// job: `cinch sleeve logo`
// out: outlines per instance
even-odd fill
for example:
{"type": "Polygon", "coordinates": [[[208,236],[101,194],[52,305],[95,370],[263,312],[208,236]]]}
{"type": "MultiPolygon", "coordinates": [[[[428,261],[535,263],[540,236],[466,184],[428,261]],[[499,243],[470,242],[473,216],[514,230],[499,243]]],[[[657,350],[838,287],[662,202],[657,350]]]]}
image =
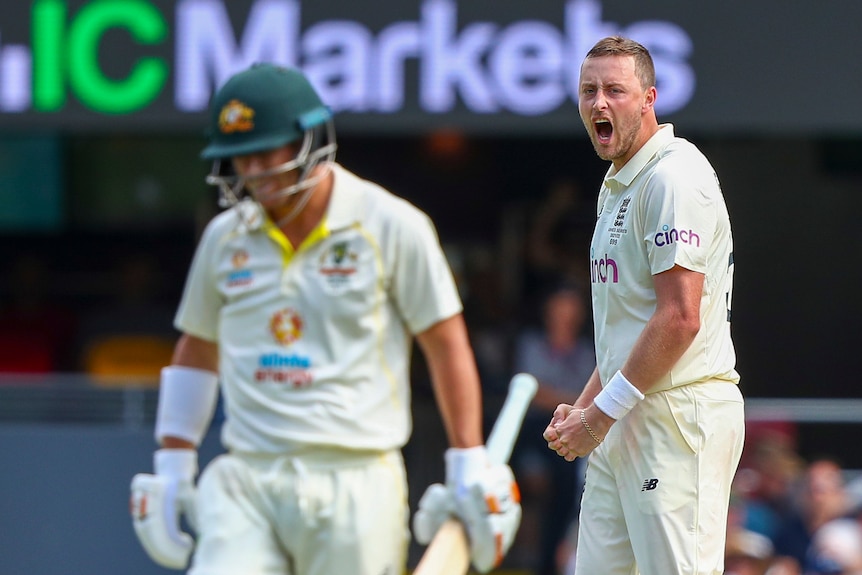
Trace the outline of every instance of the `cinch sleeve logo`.
{"type": "Polygon", "coordinates": [[[591,253],[591,283],[618,283],[619,280],[617,263],[606,254],[602,258],[596,259],[591,253]]]}
{"type": "Polygon", "coordinates": [[[700,247],[700,237],[692,229],[679,231],[676,228],[670,229],[668,225],[663,225],[662,230],[654,236],[654,242],[657,247],[661,247],[672,244],[678,241],[696,247],[700,247]]]}

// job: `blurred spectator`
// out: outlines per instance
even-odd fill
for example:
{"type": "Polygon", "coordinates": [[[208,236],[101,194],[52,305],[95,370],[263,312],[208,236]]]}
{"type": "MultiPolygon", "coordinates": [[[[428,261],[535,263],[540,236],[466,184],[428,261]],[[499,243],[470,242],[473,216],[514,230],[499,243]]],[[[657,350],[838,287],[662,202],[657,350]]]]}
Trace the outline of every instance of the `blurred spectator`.
{"type": "Polygon", "coordinates": [[[502,289],[501,266],[495,251],[487,244],[464,245],[460,257],[452,264],[464,306],[464,313],[483,387],[488,397],[504,397],[512,374],[512,347],[517,325],[507,307],[502,289]]]}
{"type": "Polygon", "coordinates": [[[797,452],[795,425],[787,422],[750,422],[747,426],[745,447],[740,465],[734,481],[733,491],[737,500],[745,503],[738,510],[744,528],[766,536],[773,540],[782,524],[794,511],[793,488],[799,481],[805,464],[797,452]]]}
{"type": "Polygon", "coordinates": [[[725,556],[725,575],[765,575],[774,557],[774,549],[771,541],[764,535],[739,527],[729,529],[727,538],[725,556]]]}
{"type": "Polygon", "coordinates": [[[589,264],[587,255],[597,211],[593,201],[584,197],[581,186],[572,178],[562,177],[553,182],[532,216],[527,233],[525,250],[527,293],[550,285],[559,277],[584,285],[589,285],[589,264]]]}
{"type": "Polygon", "coordinates": [[[776,535],[774,541],[777,555],[791,557],[799,563],[805,573],[819,573],[813,561],[812,544],[814,536],[818,529],[830,521],[844,516],[850,512],[850,500],[847,493],[842,468],[836,461],[830,458],[820,458],[811,462],[806,468],[793,513],[783,522],[776,535]]]}
{"type": "Polygon", "coordinates": [[[829,521],[816,530],[813,536],[808,558],[809,568],[804,575],[862,575],[862,527],[857,520],[849,518],[842,518],[829,521]]]}
{"type": "Polygon", "coordinates": [[[559,573],[566,558],[559,556],[559,549],[573,520],[577,517],[585,462],[579,459],[569,463],[548,448],[540,432],[550,420],[554,410],[560,403],[574,403],[596,365],[595,352],[591,339],[585,333],[587,309],[583,296],[578,288],[570,284],[560,284],[549,291],[542,304],[541,327],[525,329],[517,338],[515,352],[515,371],[531,373],[539,382],[539,388],[522,428],[522,433],[515,451],[514,466],[520,481],[525,508],[533,504],[540,518],[537,575],[555,575],[559,573]]]}
{"type": "Polygon", "coordinates": [[[727,518],[727,538],[724,563],[725,575],[802,575],[798,561],[794,558],[777,556],[772,539],[792,507],[790,489],[802,471],[802,461],[793,448],[795,444],[795,428],[786,424],[771,422],[765,425],[752,423],[747,431],[746,447],[731,490],[730,506],[727,518]]]}
{"type": "Polygon", "coordinates": [[[70,368],[72,343],[77,318],[71,310],[57,302],[52,296],[51,290],[58,280],[52,276],[45,257],[34,253],[22,253],[10,264],[8,274],[4,274],[2,305],[0,309],[0,373],[45,373],[57,371],[65,371],[70,368]]]}

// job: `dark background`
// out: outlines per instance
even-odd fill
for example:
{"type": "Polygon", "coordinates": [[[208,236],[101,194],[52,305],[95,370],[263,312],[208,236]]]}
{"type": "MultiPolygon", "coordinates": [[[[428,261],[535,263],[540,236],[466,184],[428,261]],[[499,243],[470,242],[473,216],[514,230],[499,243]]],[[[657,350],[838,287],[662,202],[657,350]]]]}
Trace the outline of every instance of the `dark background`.
{"type": "MultiPolygon", "coordinates": [[[[753,397],[858,397],[853,332],[862,319],[862,305],[857,295],[860,284],[860,239],[854,220],[860,208],[860,142],[819,138],[719,138],[687,133],[684,126],[676,125],[677,133],[694,141],[710,157],[720,177],[731,216],[735,243],[735,282],[733,294],[733,329],[744,391],[753,397]]],[[[0,235],[0,256],[10,264],[21,253],[39,253],[49,261],[54,274],[46,288],[54,298],[82,311],[99,305],[115,291],[110,272],[124,258],[145,252],[157,256],[162,277],[158,297],[165,306],[176,305],[199,231],[216,208],[216,193],[202,183],[209,166],[196,159],[203,140],[193,136],[77,136],[62,137],[59,145],[62,209],[59,223],[46,231],[24,224],[0,235]]],[[[580,182],[584,202],[591,207],[607,165],[597,158],[572,117],[572,138],[482,138],[439,136],[392,138],[342,137],[338,160],[364,177],[378,182],[427,211],[436,222],[443,244],[462,247],[483,245],[493,254],[493,283],[506,294],[505,311],[518,321],[529,317],[533,292],[527,276],[507,273],[523,269],[522,253],[505,249],[506,244],[523,238],[528,219],[551,183],[564,176],[580,182]],[[438,138],[456,140],[441,149],[438,138]]],[[[39,163],[28,163],[30,178],[40,174],[39,163]]],[[[586,252],[588,244],[570,246],[573,252],[586,252]]],[[[27,194],[20,186],[6,193],[27,194]]]]}

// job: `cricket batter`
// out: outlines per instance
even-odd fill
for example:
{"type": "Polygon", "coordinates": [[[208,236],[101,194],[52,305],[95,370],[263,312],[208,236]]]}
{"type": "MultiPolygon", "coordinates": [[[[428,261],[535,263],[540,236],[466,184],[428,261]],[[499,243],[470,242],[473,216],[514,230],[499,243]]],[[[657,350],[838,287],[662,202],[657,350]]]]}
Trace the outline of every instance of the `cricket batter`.
{"type": "Polygon", "coordinates": [[[568,460],[590,453],[582,504],[575,567],[577,575],[722,575],[730,486],[741,454],[744,432],[744,413],[729,326],[733,263],[731,230],[727,210],[714,169],[693,144],[675,136],[671,125],[658,125],[654,108],[657,96],[653,61],[647,49],[632,40],[612,36],[599,41],[582,62],[579,84],[579,113],[599,157],[612,162],[599,193],[597,221],[590,249],[597,368],[574,405],[559,405],[543,435],[551,448],[568,460]]]}
{"type": "Polygon", "coordinates": [[[400,575],[405,571],[409,538],[407,483],[401,452],[411,433],[409,366],[413,336],[425,355],[451,448],[445,452],[447,495],[423,511],[423,532],[428,538],[451,513],[465,520],[475,567],[484,572],[498,565],[514,539],[521,513],[510,467],[489,464],[482,438],[480,384],[453,278],[430,219],[414,206],[335,163],[336,142],[331,114],[301,71],[259,63],[231,77],[212,100],[210,139],[201,156],[215,162],[207,182],[219,185],[226,210],[209,222],[198,246],[174,323],[181,333],[171,365],[162,370],[155,436],[160,446],[154,456],[154,473],[134,477],[131,498],[134,529],[147,553],[160,565],[184,570],[193,552],[189,574],[198,575],[400,575]],[[197,449],[211,421],[220,387],[226,410],[221,439],[227,451],[209,464],[198,479],[197,449]],[[485,498],[501,502],[492,511],[485,498]],[[184,515],[194,537],[178,519],[184,515]]]}

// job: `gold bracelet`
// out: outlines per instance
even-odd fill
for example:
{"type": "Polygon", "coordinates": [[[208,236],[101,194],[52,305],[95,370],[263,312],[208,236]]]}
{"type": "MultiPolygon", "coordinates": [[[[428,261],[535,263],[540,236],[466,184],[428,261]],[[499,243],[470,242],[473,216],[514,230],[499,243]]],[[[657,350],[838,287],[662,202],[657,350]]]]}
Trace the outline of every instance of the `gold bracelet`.
{"type": "Polygon", "coordinates": [[[584,410],[580,410],[580,418],[583,425],[593,439],[596,443],[598,445],[602,443],[602,441],[596,434],[592,429],[590,425],[587,423],[584,410]]]}

